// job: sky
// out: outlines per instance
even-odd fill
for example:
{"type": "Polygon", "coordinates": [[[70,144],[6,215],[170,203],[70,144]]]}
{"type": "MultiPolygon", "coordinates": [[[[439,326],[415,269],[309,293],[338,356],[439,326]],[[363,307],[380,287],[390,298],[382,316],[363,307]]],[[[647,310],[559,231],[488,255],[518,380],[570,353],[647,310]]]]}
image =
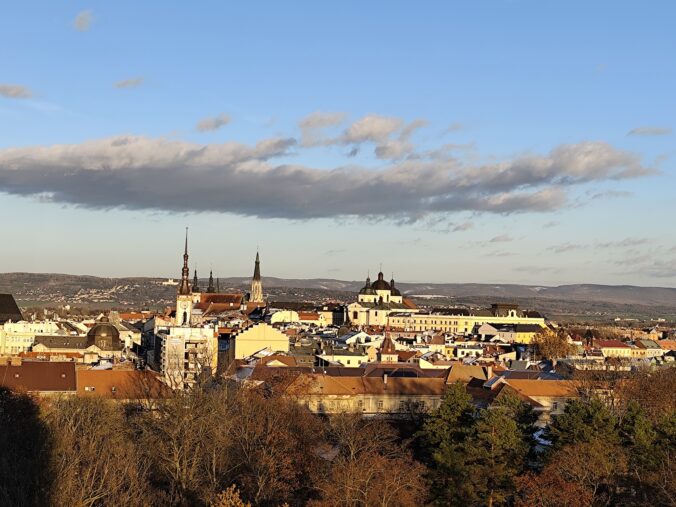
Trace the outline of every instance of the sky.
{"type": "Polygon", "coordinates": [[[4,2],[0,10],[0,272],[51,272],[105,276],[180,276],[185,227],[189,227],[191,268],[221,277],[250,275],[258,248],[264,276],[358,280],[381,269],[399,281],[553,285],[575,283],[676,287],[676,134],[676,4],[672,2],[492,0],[421,2],[375,1],[195,2],[119,1],[4,2]]]}

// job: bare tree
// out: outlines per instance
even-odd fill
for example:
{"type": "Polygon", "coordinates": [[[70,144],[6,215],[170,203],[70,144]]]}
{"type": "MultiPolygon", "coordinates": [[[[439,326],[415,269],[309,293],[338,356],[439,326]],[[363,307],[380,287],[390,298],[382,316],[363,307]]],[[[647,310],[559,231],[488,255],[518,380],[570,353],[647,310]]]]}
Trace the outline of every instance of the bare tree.
{"type": "Polygon", "coordinates": [[[138,452],[132,441],[124,432],[124,414],[120,407],[108,401],[96,398],[63,398],[54,400],[46,410],[45,420],[49,428],[53,444],[50,462],[50,472],[54,479],[51,491],[51,504],[56,506],[141,505],[147,503],[146,478],[149,464],[138,452]]]}
{"type": "Polygon", "coordinates": [[[426,490],[423,478],[425,468],[421,464],[416,462],[402,444],[397,441],[396,435],[391,426],[384,420],[365,420],[355,414],[339,414],[330,419],[330,441],[335,447],[335,455],[318,485],[322,499],[312,503],[318,506],[340,506],[349,507],[377,505],[386,506],[411,506],[425,503],[426,490]]]}

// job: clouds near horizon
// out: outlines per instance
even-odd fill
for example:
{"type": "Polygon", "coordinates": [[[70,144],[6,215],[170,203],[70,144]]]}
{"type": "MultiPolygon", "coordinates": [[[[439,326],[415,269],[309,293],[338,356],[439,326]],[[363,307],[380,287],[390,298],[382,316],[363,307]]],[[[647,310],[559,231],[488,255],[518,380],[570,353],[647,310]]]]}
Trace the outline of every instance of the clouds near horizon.
{"type": "MultiPolygon", "coordinates": [[[[560,145],[544,155],[532,154],[485,164],[467,164],[456,158],[390,160],[382,168],[374,169],[352,163],[319,169],[297,162],[281,162],[276,159],[302,156],[303,142],[292,137],[264,139],[253,145],[230,142],[215,144],[200,144],[141,136],[119,136],[74,144],[0,149],[0,191],[91,208],[151,209],[172,212],[218,212],[266,218],[302,219],[352,217],[375,219],[402,219],[410,223],[427,216],[466,211],[502,214],[553,211],[568,205],[570,189],[593,182],[613,181],[643,177],[656,172],[642,164],[637,156],[600,141],[560,145]]],[[[407,123],[392,118],[367,116],[347,126],[342,136],[351,143],[371,142],[377,145],[392,140],[393,133],[405,141],[412,131],[426,125],[421,121],[407,123]]],[[[306,117],[299,126],[308,128],[337,124],[339,115],[306,117]]],[[[201,131],[215,130],[230,119],[222,116],[202,120],[197,127],[201,131]]]]}

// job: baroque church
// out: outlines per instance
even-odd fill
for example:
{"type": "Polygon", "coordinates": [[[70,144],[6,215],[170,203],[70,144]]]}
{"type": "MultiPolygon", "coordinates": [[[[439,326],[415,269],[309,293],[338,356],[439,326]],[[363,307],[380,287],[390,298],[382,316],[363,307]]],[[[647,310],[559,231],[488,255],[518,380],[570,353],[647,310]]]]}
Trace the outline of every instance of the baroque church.
{"type": "Polygon", "coordinates": [[[388,283],[381,270],[373,284],[368,276],[364,287],[359,292],[357,302],[348,305],[348,314],[351,325],[360,326],[386,326],[388,322],[388,316],[394,312],[417,312],[418,310],[415,304],[403,297],[400,291],[396,288],[394,278],[388,283]]]}

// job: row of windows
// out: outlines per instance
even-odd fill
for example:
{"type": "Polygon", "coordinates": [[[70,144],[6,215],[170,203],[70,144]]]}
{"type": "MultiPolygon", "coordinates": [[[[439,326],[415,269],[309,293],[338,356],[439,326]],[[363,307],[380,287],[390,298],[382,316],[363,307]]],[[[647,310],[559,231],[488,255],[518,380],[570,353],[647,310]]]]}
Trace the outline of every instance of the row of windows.
{"type": "MultiPolygon", "coordinates": [[[[439,406],[439,400],[432,400],[430,403],[425,400],[417,400],[413,401],[407,400],[400,400],[399,403],[398,408],[400,412],[411,410],[424,410],[428,408],[433,409],[439,406]]],[[[347,410],[351,405],[349,400],[330,400],[328,401],[320,401],[316,402],[316,406],[319,412],[324,412],[327,408],[332,411],[339,409],[343,410],[347,410]]],[[[376,406],[377,411],[384,411],[384,400],[377,400],[376,406]]],[[[356,401],[356,406],[357,410],[364,410],[364,400],[360,399],[356,401]]],[[[307,408],[312,409],[315,402],[309,401],[306,404],[307,408]]]]}

